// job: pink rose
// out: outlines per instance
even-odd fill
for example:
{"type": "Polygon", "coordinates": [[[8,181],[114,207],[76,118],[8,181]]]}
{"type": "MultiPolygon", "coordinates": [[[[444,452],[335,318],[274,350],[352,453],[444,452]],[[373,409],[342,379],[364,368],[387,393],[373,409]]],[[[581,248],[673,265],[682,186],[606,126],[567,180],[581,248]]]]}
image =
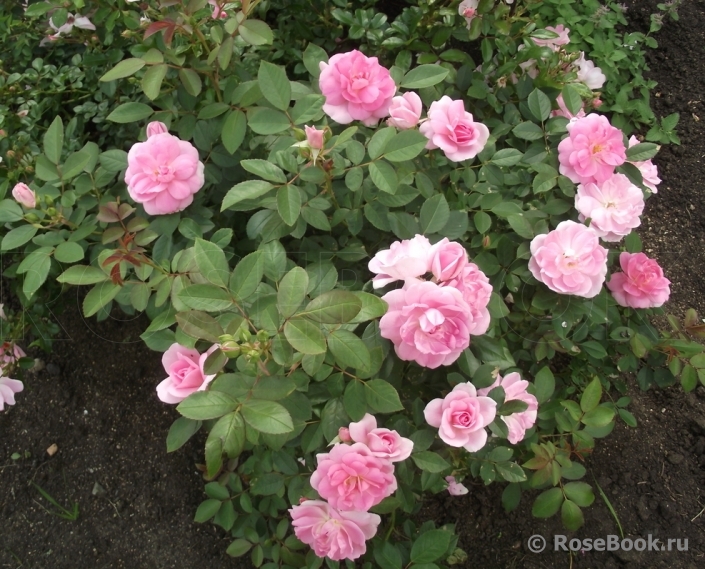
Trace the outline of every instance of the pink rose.
{"type": "Polygon", "coordinates": [[[350,423],[349,428],[349,435],[354,442],[365,444],[370,450],[374,456],[396,462],[406,460],[411,454],[413,447],[413,441],[400,436],[398,432],[383,428],[378,428],[376,418],[367,412],[361,421],[350,423]]]}
{"type": "Polygon", "coordinates": [[[616,166],[623,164],[626,159],[626,150],[623,142],[621,130],[611,126],[608,119],[604,116],[593,113],[568,124],[567,129],[570,135],[561,141],[558,146],[560,167],[560,173],[568,177],[575,183],[602,183],[612,175],[616,166]]]}
{"type": "Polygon", "coordinates": [[[353,440],[351,437],[350,430],[346,427],[340,427],[338,433],[338,438],[342,443],[352,442],[353,440]]]}
{"type": "Polygon", "coordinates": [[[489,137],[489,130],[484,124],[474,121],[471,113],[465,111],[463,100],[453,100],[447,96],[443,96],[440,100],[432,103],[428,111],[428,119],[420,127],[419,131],[428,138],[427,149],[433,149],[440,148],[449,160],[457,162],[473,158],[483,149],[489,137]]]}
{"type": "Polygon", "coordinates": [[[198,150],[191,144],[167,133],[151,135],[145,142],[134,143],[128,154],[128,167],[125,173],[125,181],[129,193],[133,200],[143,205],[147,215],[160,215],[174,213],[183,210],[193,202],[193,195],[201,189],[204,184],[204,164],[199,161],[198,150]]]}
{"type": "Polygon", "coordinates": [[[407,92],[400,96],[395,96],[392,100],[389,109],[390,118],[387,120],[387,124],[402,130],[414,128],[418,123],[420,119],[422,111],[422,102],[419,96],[414,92],[407,92]]]}
{"type": "Polygon", "coordinates": [[[560,109],[551,111],[551,116],[562,116],[566,118],[571,120],[579,118],[582,118],[586,116],[584,109],[584,103],[581,99],[581,107],[577,114],[573,115],[566,106],[563,98],[561,93],[559,94],[556,100],[559,108],[560,109]]]}
{"type": "Polygon", "coordinates": [[[500,386],[504,389],[505,395],[505,402],[513,400],[519,400],[525,402],[528,406],[526,410],[501,417],[508,428],[508,441],[512,444],[517,444],[524,439],[526,430],[531,428],[535,424],[537,416],[538,402],[535,396],[529,393],[527,389],[529,385],[528,381],[522,380],[519,373],[514,372],[507,375],[503,378],[499,375],[494,383],[490,386],[477,391],[478,395],[486,395],[494,388],[500,386]]]}
{"type": "Polygon", "coordinates": [[[491,319],[487,307],[489,303],[493,289],[489,282],[488,278],[474,263],[468,263],[463,269],[462,273],[455,278],[440,284],[446,286],[454,288],[461,292],[463,298],[470,308],[471,312],[472,322],[469,330],[471,335],[481,335],[485,333],[489,327],[491,319]]]}
{"type": "Polygon", "coordinates": [[[549,39],[538,39],[532,38],[535,43],[540,46],[544,46],[548,47],[554,51],[559,51],[560,46],[568,44],[570,42],[569,35],[570,29],[565,27],[562,23],[554,27],[552,26],[546,26],[546,30],[554,32],[559,35],[557,38],[549,39]]]}
{"type": "Polygon", "coordinates": [[[148,138],[158,134],[164,134],[168,133],[168,129],[165,123],[158,121],[153,121],[147,124],[146,133],[148,138]]]}
{"type": "Polygon", "coordinates": [[[644,253],[635,253],[621,252],[619,261],[623,272],[615,272],[607,283],[607,287],[610,291],[619,305],[634,308],[644,308],[661,307],[670,297],[670,281],[664,277],[663,270],[655,260],[648,258],[644,253]]]}
{"type": "Polygon", "coordinates": [[[325,130],[320,130],[315,127],[310,127],[306,125],[305,128],[305,132],[309,148],[316,150],[321,150],[324,145],[324,136],[325,130]]]}
{"type": "Polygon", "coordinates": [[[365,444],[355,443],[351,445],[341,444],[334,445],[329,454],[317,454],[318,467],[311,476],[310,481],[312,487],[336,509],[348,511],[352,510],[366,511],[394,492],[398,486],[394,473],[394,467],[391,461],[375,456],[365,444]]]}
{"type": "Polygon", "coordinates": [[[14,395],[19,392],[23,391],[23,384],[21,381],[4,377],[0,377],[0,411],[4,411],[4,405],[15,405],[15,400],[14,395]]]}
{"type": "Polygon", "coordinates": [[[427,238],[421,235],[416,235],[413,239],[394,242],[389,249],[378,251],[374,258],[369,262],[368,267],[370,271],[378,274],[373,279],[373,288],[381,288],[394,281],[413,279],[423,275],[429,271],[429,255],[432,247],[427,238]]]}
{"type": "MultiPolygon", "coordinates": [[[[639,169],[642,175],[643,184],[655,194],[659,192],[657,187],[661,180],[658,175],[658,168],[650,159],[645,161],[630,162],[639,169]]],[[[634,136],[632,135],[629,140],[629,147],[639,144],[639,140],[634,136]]]]}
{"type": "Polygon", "coordinates": [[[179,403],[191,394],[197,391],[204,391],[215,375],[206,375],[204,369],[205,361],[210,354],[217,349],[218,345],[213,345],[207,352],[200,354],[197,350],[188,348],[175,343],[162,355],[162,365],[169,376],[157,386],[157,393],[160,400],[166,403],[179,403]]]}
{"type": "Polygon", "coordinates": [[[327,557],[335,561],[346,559],[355,560],[366,552],[366,540],[371,539],[376,534],[381,518],[376,514],[360,511],[339,511],[322,500],[306,500],[302,504],[293,506],[289,511],[296,536],[302,542],[310,546],[318,557],[327,557]]]}
{"type": "Polygon", "coordinates": [[[430,269],[437,281],[446,281],[455,278],[462,273],[464,268],[468,265],[468,257],[467,252],[463,246],[457,242],[451,242],[446,238],[433,245],[429,253],[430,269]]]}
{"type": "Polygon", "coordinates": [[[536,236],[530,244],[531,256],[528,266],[533,276],[553,291],[563,294],[570,294],[590,299],[599,293],[607,273],[607,250],[600,246],[598,237],[594,230],[572,221],[563,221],[552,232],[536,236]]]}
{"type": "Polygon", "coordinates": [[[485,429],[494,419],[496,415],[496,402],[488,397],[478,395],[476,390],[471,382],[457,384],[452,391],[442,399],[434,399],[425,407],[424,414],[427,424],[438,429],[440,438],[449,445],[455,447],[462,447],[471,452],[478,452],[487,442],[487,433],[485,429]]]}
{"type": "Polygon", "coordinates": [[[455,477],[451,476],[447,476],[445,479],[448,484],[447,490],[451,496],[458,496],[467,494],[470,491],[462,483],[456,482],[455,477]]]}
{"type": "Polygon", "coordinates": [[[470,330],[473,325],[471,309],[463,298],[462,293],[453,287],[441,287],[435,283],[424,281],[407,281],[402,289],[393,290],[382,297],[388,304],[388,311],[380,320],[380,336],[392,340],[397,356],[404,361],[416,361],[419,365],[433,369],[453,363],[470,344],[470,330]]]}
{"type": "Polygon", "coordinates": [[[368,57],[356,49],[346,53],[333,55],[328,63],[321,62],[319,84],[322,94],[327,98],[322,110],[339,124],[347,124],[355,120],[361,121],[367,126],[375,126],[380,118],[387,116],[391,101],[396,91],[396,86],[388,70],[380,65],[376,57],[368,57]]]}
{"type": "Polygon", "coordinates": [[[575,207],[580,214],[580,221],[590,218],[590,226],[604,241],[617,242],[630,233],[632,229],[640,226],[640,217],[645,205],[642,190],[632,184],[624,174],[614,174],[601,184],[590,183],[578,185],[575,201],[575,207]]]}
{"type": "Polygon", "coordinates": [[[12,191],[12,195],[16,201],[25,207],[29,209],[35,208],[36,204],[36,195],[34,191],[29,188],[26,184],[22,183],[17,183],[14,187],[12,191]]]}
{"type": "Polygon", "coordinates": [[[472,21],[475,17],[477,13],[477,8],[480,0],[463,0],[458,8],[458,13],[465,18],[467,27],[469,30],[472,21]]]}
{"type": "Polygon", "coordinates": [[[584,52],[580,52],[580,58],[574,62],[574,65],[578,67],[577,72],[578,81],[583,82],[589,89],[601,89],[606,80],[606,76],[602,72],[600,68],[595,66],[595,64],[590,60],[585,59],[585,55],[584,52]]]}
{"type": "Polygon", "coordinates": [[[8,342],[4,342],[0,347],[0,368],[3,368],[8,365],[18,362],[21,357],[26,357],[26,354],[19,345],[8,342]]]}

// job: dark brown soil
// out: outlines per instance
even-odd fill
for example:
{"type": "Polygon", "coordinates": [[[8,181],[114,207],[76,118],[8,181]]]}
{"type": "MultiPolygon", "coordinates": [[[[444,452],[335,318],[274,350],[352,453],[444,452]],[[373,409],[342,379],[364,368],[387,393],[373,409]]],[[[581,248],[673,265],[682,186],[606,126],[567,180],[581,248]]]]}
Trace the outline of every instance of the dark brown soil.
{"type": "MultiPolygon", "coordinates": [[[[194,465],[202,460],[202,440],[197,438],[175,454],[166,454],[165,436],[177,412],[156,400],[155,385],[163,378],[159,359],[138,340],[145,321],[83,321],[77,303],[58,319],[66,333],[47,361],[47,367],[29,379],[17,405],[0,416],[0,568],[25,569],[177,569],[238,567],[225,553],[229,540],[218,527],[194,524],[192,516],[203,497],[201,478],[194,465]],[[53,509],[32,484],[37,484],[64,506],[78,502],[79,518],[72,522],[46,512],[53,509]],[[59,451],[51,458],[45,450],[54,443],[59,451]],[[13,461],[12,453],[28,456],[13,461]]],[[[664,391],[634,392],[632,410],[640,424],[636,430],[619,425],[587,461],[587,481],[597,480],[614,508],[626,538],[688,539],[688,551],[638,552],[530,553],[527,538],[538,533],[551,541],[552,536],[565,533],[558,519],[543,521],[531,518],[531,496],[526,496],[516,511],[506,515],[500,505],[501,487],[474,485],[466,498],[441,497],[427,502],[422,517],[457,524],[461,546],[468,554],[467,568],[647,568],[696,569],[705,564],[705,388],[685,396],[678,387],[664,391]]],[[[660,48],[650,54],[651,75],[659,84],[651,103],[658,117],[679,111],[682,147],[664,147],[656,159],[663,181],[658,195],[650,199],[641,233],[646,252],[660,261],[673,284],[671,311],[681,315],[692,305],[705,317],[705,291],[701,273],[705,263],[705,1],[685,0],[679,11],[680,22],[669,22],[657,36],[660,48]]],[[[572,537],[600,539],[621,532],[600,495],[586,511],[586,525],[572,537]]],[[[633,0],[627,14],[632,26],[643,29],[656,1],[633,0]]]]}

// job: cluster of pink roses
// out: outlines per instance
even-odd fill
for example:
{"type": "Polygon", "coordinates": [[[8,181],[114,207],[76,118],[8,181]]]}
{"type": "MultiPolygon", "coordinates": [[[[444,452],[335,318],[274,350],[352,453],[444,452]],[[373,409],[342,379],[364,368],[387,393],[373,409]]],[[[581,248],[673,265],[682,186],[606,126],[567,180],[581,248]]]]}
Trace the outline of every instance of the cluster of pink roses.
{"type": "Polygon", "coordinates": [[[328,557],[333,560],[356,559],[366,552],[366,541],[375,535],[381,518],[368,510],[393,493],[397,487],[393,463],[403,461],[409,457],[413,448],[413,442],[392,430],[377,427],[377,421],[372,415],[366,414],[361,421],[351,423],[348,428],[341,428],[338,438],[344,442],[335,444],[329,453],[317,455],[317,467],[310,479],[311,485],[323,500],[305,500],[289,509],[297,538],[312,547],[315,554],[320,557],[328,557]]]}
{"type": "Polygon", "coordinates": [[[389,249],[379,251],[367,266],[376,275],[373,279],[373,288],[379,288],[398,280],[404,280],[404,287],[389,292],[382,297],[388,304],[388,311],[380,320],[380,334],[393,342],[397,355],[404,361],[415,361],[424,367],[433,368],[453,363],[470,344],[470,335],[480,335],[486,332],[490,323],[490,316],[487,308],[492,292],[489,280],[475,264],[469,262],[467,252],[461,244],[444,239],[433,245],[423,235],[417,235],[412,239],[393,243],[389,249]],[[426,273],[431,273],[432,281],[420,280],[426,273]]]}
{"type": "Polygon", "coordinates": [[[463,101],[445,96],[430,105],[426,119],[421,120],[423,103],[416,93],[408,92],[400,96],[395,96],[396,86],[388,70],[379,64],[376,57],[368,57],[357,50],[345,53],[333,55],[328,63],[321,62],[319,84],[322,94],[327,98],[323,107],[324,112],[339,124],[347,124],[357,119],[367,126],[375,126],[380,119],[389,116],[388,125],[401,129],[410,129],[420,124],[419,131],[429,139],[426,149],[440,148],[451,161],[461,161],[473,158],[483,149],[489,137],[489,130],[484,124],[474,121],[472,114],[465,110],[463,101]]]}

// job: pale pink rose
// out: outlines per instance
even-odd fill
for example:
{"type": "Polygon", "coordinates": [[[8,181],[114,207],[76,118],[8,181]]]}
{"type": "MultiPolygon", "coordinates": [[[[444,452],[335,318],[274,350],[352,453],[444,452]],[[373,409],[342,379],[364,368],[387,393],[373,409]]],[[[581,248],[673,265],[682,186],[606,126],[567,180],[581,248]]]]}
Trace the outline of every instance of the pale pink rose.
{"type": "Polygon", "coordinates": [[[489,282],[488,278],[474,263],[468,263],[457,277],[441,284],[441,286],[453,287],[461,292],[463,298],[470,308],[472,320],[469,330],[471,335],[481,335],[485,333],[489,327],[491,320],[487,307],[489,303],[493,289],[489,282]]]}
{"type": "MultiPolygon", "coordinates": [[[[641,171],[644,186],[650,189],[653,194],[658,193],[658,185],[662,181],[658,175],[658,168],[650,159],[645,161],[630,162],[641,171]]],[[[629,147],[639,144],[639,140],[634,136],[632,135],[629,140],[629,147]]]]}
{"type": "Polygon", "coordinates": [[[147,137],[149,138],[155,135],[168,133],[168,128],[165,123],[158,121],[153,121],[147,124],[146,131],[147,137]]]}
{"type": "Polygon", "coordinates": [[[387,121],[387,125],[395,127],[401,130],[414,128],[419,122],[422,112],[422,102],[419,96],[414,92],[407,92],[400,96],[395,96],[392,100],[389,109],[389,113],[390,117],[387,121]]]}
{"type": "Polygon", "coordinates": [[[473,158],[483,149],[489,137],[489,130],[484,124],[474,121],[471,113],[465,111],[463,100],[453,100],[447,96],[443,96],[440,100],[432,103],[428,111],[428,119],[420,127],[419,131],[428,138],[427,149],[433,149],[440,148],[449,160],[457,162],[473,158]]]}
{"type": "Polygon", "coordinates": [[[375,126],[379,119],[387,116],[392,99],[396,91],[396,86],[388,70],[380,65],[376,57],[368,57],[356,49],[346,53],[333,55],[327,63],[323,62],[319,64],[321,71],[319,82],[321,93],[327,98],[322,110],[339,124],[347,124],[355,120],[361,121],[367,126],[375,126]]]}
{"type": "Polygon", "coordinates": [[[566,45],[570,42],[569,35],[570,29],[565,27],[562,23],[554,27],[552,26],[546,26],[545,29],[554,32],[559,35],[557,38],[547,39],[538,39],[532,38],[535,43],[540,46],[544,46],[548,47],[554,51],[558,51],[562,45],[566,45]]]}
{"type": "Polygon", "coordinates": [[[462,273],[464,268],[468,265],[468,259],[467,252],[463,246],[457,242],[451,242],[446,238],[444,238],[432,247],[429,254],[430,260],[430,271],[438,281],[446,281],[455,278],[462,273]]]}
{"type": "Polygon", "coordinates": [[[204,391],[215,376],[206,374],[204,370],[205,361],[211,353],[217,349],[217,345],[212,346],[209,350],[202,354],[195,350],[174,343],[163,355],[162,362],[164,368],[168,375],[157,387],[157,394],[161,401],[172,404],[179,403],[194,392],[199,391],[204,391]]]}
{"type": "Polygon", "coordinates": [[[562,140],[558,146],[560,167],[560,173],[568,177],[575,183],[602,183],[612,175],[616,166],[623,164],[626,159],[626,151],[622,137],[622,131],[612,126],[605,116],[592,113],[567,125],[569,136],[562,140]]]}
{"type": "Polygon", "coordinates": [[[199,160],[198,152],[192,144],[167,133],[151,135],[145,142],[134,143],[128,154],[128,167],[125,173],[125,181],[129,193],[133,200],[142,204],[148,215],[160,215],[174,213],[183,210],[193,202],[193,195],[204,186],[204,165],[199,160]]]}
{"type": "Polygon", "coordinates": [[[580,58],[574,62],[574,65],[578,67],[577,72],[578,81],[583,82],[589,89],[601,89],[606,80],[606,76],[602,72],[600,68],[595,66],[595,65],[592,61],[585,58],[584,52],[580,52],[580,58]]]}
{"type": "Polygon", "coordinates": [[[577,114],[575,115],[572,114],[565,104],[562,94],[559,94],[556,100],[559,108],[560,109],[551,111],[551,116],[562,116],[568,119],[573,120],[578,118],[582,118],[586,116],[584,109],[584,103],[581,99],[581,107],[577,114]]]}
{"type": "Polygon", "coordinates": [[[531,256],[528,266],[533,276],[553,291],[563,294],[570,294],[590,299],[599,293],[607,273],[607,251],[599,243],[599,239],[595,231],[581,224],[571,221],[563,221],[552,232],[536,236],[530,244],[531,256]]]}
{"type": "Polygon", "coordinates": [[[423,275],[430,270],[429,255],[432,247],[428,239],[421,235],[416,235],[413,239],[399,241],[392,243],[389,249],[378,251],[374,258],[369,262],[368,267],[370,271],[377,274],[373,279],[373,288],[381,288],[394,281],[413,279],[423,275]]]}
{"type": "Polygon", "coordinates": [[[324,136],[325,130],[320,130],[315,127],[310,127],[306,125],[305,128],[305,132],[309,148],[316,150],[321,150],[324,145],[324,136]]]}
{"type": "Polygon", "coordinates": [[[603,102],[598,98],[594,98],[591,103],[594,109],[597,109],[602,106],[603,102]]]}
{"type": "Polygon", "coordinates": [[[58,27],[54,24],[52,19],[50,17],[49,26],[57,32],[57,36],[61,34],[70,34],[74,27],[89,30],[96,30],[95,25],[86,17],[72,15],[74,14],[69,13],[65,22],[62,26],[58,27]]]}
{"type": "Polygon", "coordinates": [[[16,363],[23,357],[26,357],[26,354],[20,346],[14,343],[8,342],[4,342],[0,347],[0,368],[16,363]]]}
{"type": "Polygon", "coordinates": [[[600,184],[591,183],[578,185],[575,201],[575,208],[580,213],[579,220],[584,221],[590,217],[590,227],[604,240],[610,242],[618,242],[640,224],[640,216],[643,211],[645,204],[642,190],[632,184],[624,174],[615,174],[600,184]]]}
{"type": "Polygon", "coordinates": [[[381,336],[392,341],[398,357],[405,361],[415,361],[421,366],[433,369],[453,363],[470,344],[470,330],[473,325],[471,309],[463,298],[462,293],[453,287],[441,287],[435,283],[424,281],[407,281],[402,289],[393,290],[382,297],[388,304],[388,310],[379,323],[381,336]]]}
{"type": "Polygon", "coordinates": [[[227,0],[208,0],[208,3],[213,7],[212,16],[211,14],[212,19],[221,19],[229,17],[223,8],[223,7],[227,0]]]}
{"type": "Polygon", "coordinates": [[[366,552],[366,540],[371,539],[376,534],[381,518],[376,514],[360,511],[340,511],[321,500],[305,500],[304,502],[289,509],[296,537],[302,542],[310,546],[318,557],[327,557],[335,561],[346,559],[355,560],[366,552]]]}
{"type": "Polygon", "coordinates": [[[537,416],[538,402],[536,397],[526,391],[529,385],[528,381],[521,379],[520,373],[514,372],[502,377],[498,375],[494,383],[489,387],[477,390],[478,395],[487,395],[494,388],[500,386],[504,389],[505,395],[505,402],[513,400],[519,400],[525,402],[528,406],[526,410],[501,417],[508,428],[508,441],[512,444],[517,444],[524,439],[526,430],[531,428],[535,424],[537,416]]]}
{"type": "Polygon", "coordinates": [[[448,484],[447,490],[451,496],[459,496],[467,494],[470,491],[463,484],[456,481],[455,477],[451,476],[447,476],[445,479],[448,484]]]}
{"type": "Polygon", "coordinates": [[[428,403],[424,411],[425,420],[431,426],[439,429],[439,436],[447,444],[454,447],[462,447],[471,452],[478,452],[487,442],[487,433],[485,429],[496,417],[496,402],[488,397],[478,395],[476,388],[469,382],[456,385],[452,391],[442,399],[435,399],[428,403]]]}
{"type": "Polygon", "coordinates": [[[338,439],[342,442],[346,443],[348,442],[352,442],[353,439],[351,437],[350,430],[346,427],[340,427],[338,433],[338,439]]]}
{"type": "Polygon", "coordinates": [[[36,207],[36,195],[34,191],[29,188],[26,184],[22,183],[17,183],[14,187],[12,191],[12,195],[17,202],[29,209],[36,207]]]}
{"type": "Polygon", "coordinates": [[[366,511],[396,491],[397,483],[394,473],[394,467],[391,461],[375,456],[365,444],[355,443],[351,445],[337,444],[331,449],[330,453],[317,455],[318,467],[311,476],[310,485],[335,508],[346,511],[354,510],[366,511]]]}
{"type": "Polygon", "coordinates": [[[477,8],[480,0],[463,0],[458,8],[458,13],[465,18],[467,27],[469,30],[472,21],[475,17],[477,13],[477,8]]]}
{"type": "Polygon", "coordinates": [[[376,418],[372,415],[368,413],[358,422],[349,423],[349,435],[354,442],[366,444],[374,456],[390,460],[392,462],[397,462],[405,460],[410,456],[413,448],[413,441],[407,438],[401,437],[398,432],[384,428],[378,428],[376,418]]]}
{"type": "Polygon", "coordinates": [[[21,381],[5,377],[0,377],[0,411],[4,411],[4,405],[15,405],[15,400],[14,395],[19,392],[23,391],[23,384],[21,381]]]}
{"type": "Polygon", "coordinates": [[[646,308],[661,307],[670,297],[670,281],[664,277],[663,270],[655,260],[648,258],[644,253],[635,253],[621,252],[620,257],[620,265],[623,272],[617,272],[612,274],[606,285],[619,305],[634,308],[646,308]]]}

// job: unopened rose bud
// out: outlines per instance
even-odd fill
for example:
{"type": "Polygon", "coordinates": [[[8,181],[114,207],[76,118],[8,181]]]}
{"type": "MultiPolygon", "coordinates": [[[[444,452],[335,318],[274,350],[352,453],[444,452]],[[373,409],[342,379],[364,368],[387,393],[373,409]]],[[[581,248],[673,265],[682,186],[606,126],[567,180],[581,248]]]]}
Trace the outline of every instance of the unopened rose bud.
{"type": "Polygon", "coordinates": [[[147,125],[146,129],[146,133],[148,138],[158,134],[163,134],[168,133],[168,129],[166,125],[162,122],[158,121],[152,121],[147,125]]]}
{"type": "Polygon", "coordinates": [[[57,214],[57,210],[53,207],[51,207],[47,209],[47,214],[52,217],[56,215],[57,214]]]}
{"type": "Polygon", "coordinates": [[[269,339],[269,335],[267,331],[265,330],[261,330],[257,332],[256,337],[258,341],[259,342],[264,343],[268,341],[269,339]]]}
{"type": "Polygon", "coordinates": [[[22,110],[16,113],[18,117],[23,118],[27,116],[29,111],[27,110],[22,110]]]}
{"type": "Polygon", "coordinates": [[[36,206],[36,195],[34,191],[29,188],[26,184],[22,183],[17,183],[12,190],[12,194],[15,200],[26,208],[31,209],[36,206]]]}
{"type": "Polygon", "coordinates": [[[324,143],[324,130],[320,130],[314,127],[305,126],[305,132],[308,144],[311,149],[318,150],[322,150],[324,143]]]}
{"type": "Polygon", "coordinates": [[[39,217],[35,214],[31,213],[25,216],[25,219],[31,223],[36,223],[40,221],[39,217]]]}
{"type": "Polygon", "coordinates": [[[592,104],[595,109],[599,108],[604,103],[598,98],[597,98],[593,100],[592,104]]]}
{"type": "Polygon", "coordinates": [[[228,342],[221,343],[220,346],[221,351],[229,358],[233,359],[238,357],[241,353],[241,348],[236,342],[232,341],[226,341],[228,342]]]}
{"type": "Polygon", "coordinates": [[[414,128],[419,122],[423,108],[421,98],[414,92],[406,92],[401,96],[397,96],[392,99],[389,109],[390,118],[387,120],[387,124],[402,130],[414,128]]]}
{"type": "Polygon", "coordinates": [[[44,195],[43,199],[44,199],[45,204],[48,206],[53,206],[54,204],[54,202],[53,198],[48,195],[44,195]]]}
{"type": "Polygon", "coordinates": [[[305,502],[309,500],[310,499],[304,496],[301,496],[299,499],[299,504],[303,504],[305,502]]]}
{"type": "Polygon", "coordinates": [[[352,442],[352,440],[349,429],[345,427],[339,427],[338,437],[341,442],[352,442]]]}
{"type": "Polygon", "coordinates": [[[238,331],[238,339],[243,342],[248,342],[250,341],[252,336],[248,330],[241,328],[238,331]]]}
{"type": "Polygon", "coordinates": [[[485,235],[482,240],[482,244],[483,248],[487,248],[490,246],[491,242],[489,235],[485,235]]]}

